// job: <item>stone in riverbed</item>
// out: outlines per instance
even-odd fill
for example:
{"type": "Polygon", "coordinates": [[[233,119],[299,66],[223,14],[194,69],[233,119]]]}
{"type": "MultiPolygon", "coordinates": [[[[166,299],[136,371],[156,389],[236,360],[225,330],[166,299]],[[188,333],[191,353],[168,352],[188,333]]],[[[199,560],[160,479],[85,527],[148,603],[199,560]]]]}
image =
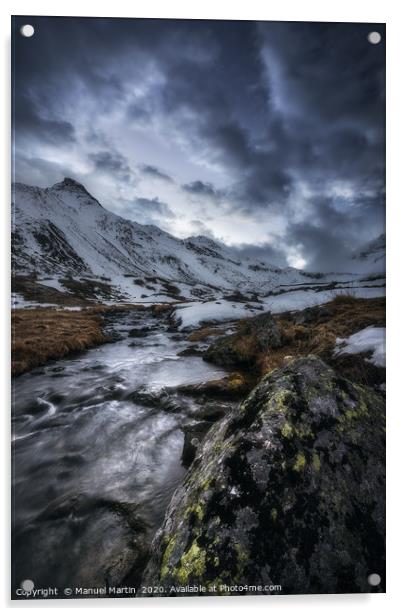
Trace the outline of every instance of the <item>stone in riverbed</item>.
{"type": "Polygon", "coordinates": [[[210,396],[229,399],[236,399],[244,397],[244,396],[250,388],[246,378],[240,373],[234,372],[219,379],[215,379],[201,383],[184,385],[177,387],[177,392],[193,396],[210,396]]]}
{"type": "Polygon", "coordinates": [[[198,346],[190,346],[177,353],[177,355],[181,357],[192,356],[200,356],[203,354],[203,350],[198,346]]]}
{"type": "Polygon", "coordinates": [[[334,593],[384,591],[384,400],[371,389],[352,383],[340,377],[318,358],[312,356],[299,359],[265,377],[244,402],[212,427],[200,448],[181,488],[176,491],[152,546],[151,557],[142,581],[144,585],[202,585],[242,584],[281,585],[285,594],[334,593]],[[366,578],[375,571],[383,578],[379,586],[370,587],[366,578]]]}
{"type": "Polygon", "coordinates": [[[149,327],[143,327],[141,328],[133,328],[128,331],[128,337],[138,338],[142,338],[147,336],[152,330],[153,332],[153,328],[149,327]]]}
{"type": "Polygon", "coordinates": [[[242,366],[249,367],[255,364],[258,355],[280,347],[282,343],[280,330],[276,322],[270,313],[265,313],[258,316],[242,321],[237,332],[226,336],[220,337],[209,346],[203,356],[205,360],[224,366],[242,366]]]}

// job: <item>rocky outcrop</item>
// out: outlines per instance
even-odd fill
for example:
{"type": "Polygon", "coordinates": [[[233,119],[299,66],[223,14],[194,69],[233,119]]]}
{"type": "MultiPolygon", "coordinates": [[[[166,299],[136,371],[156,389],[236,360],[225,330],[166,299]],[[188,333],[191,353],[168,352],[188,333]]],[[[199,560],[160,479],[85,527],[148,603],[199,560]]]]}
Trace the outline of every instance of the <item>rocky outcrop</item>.
{"type": "Polygon", "coordinates": [[[236,333],[220,337],[209,346],[203,356],[205,360],[224,366],[238,366],[249,367],[255,364],[259,354],[264,353],[281,346],[281,335],[279,327],[270,313],[265,313],[255,317],[240,322],[238,331],[236,333]]]}
{"type": "Polygon", "coordinates": [[[153,542],[150,560],[143,578],[144,585],[161,585],[170,592],[171,586],[202,585],[208,587],[216,585],[218,594],[228,592],[224,585],[281,585],[276,591],[288,594],[366,592],[384,590],[384,581],[377,587],[370,587],[366,579],[375,572],[384,580],[384,400],[372,390],[343,379],[317,357],[311,356],[297,360],[265,377],[244,402],[213,426],[199,449],[182,486],[177,490],[167,511],[164,522],[153,542]]]}

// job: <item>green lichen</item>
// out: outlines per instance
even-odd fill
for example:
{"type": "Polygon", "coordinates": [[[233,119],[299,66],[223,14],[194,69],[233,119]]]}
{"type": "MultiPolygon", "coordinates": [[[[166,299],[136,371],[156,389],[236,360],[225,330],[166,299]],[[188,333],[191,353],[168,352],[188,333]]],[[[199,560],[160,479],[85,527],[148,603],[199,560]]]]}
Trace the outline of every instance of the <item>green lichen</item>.
{"type": "Polygon", "coordinates": [[[179,565],[174,571],[176,577],[180,584],[185,585],[190,581],[194,580],[201,579],[205,573],[206,561],[206,555],[205,550],[201,549],[198,544],[196,538],[185,554],[181,557],[179,565]]]}
{"type": "Polygon", "coordinates": [[[286,421],[281,430],[281,433],[284,438],[291,438],[291,437],[293,434],[293,429],[291,425],[287,422],[286,421]]]}
{"type": "Polygon", "coordinates": [[[278,516],[278,512],[276,508],[272,508],[270,514],[271,518],[274,522],[276,521],[278,516]]]}
{"type": "Polygon", "coordinates": [[[242,573],[245,566],[248,563],[249,559],[249,552],[239,543],[235,543],[234,546],[237,556],[237,572],[239,575],[242,573]]]}
{"type": "Polygon", "coordinates": [[[314,437],[314,433],[310,428],[303,425],[292,425],[290,422],[286,421],[283,425],[281,430],[281,434],[283,437],[288,439],[297,437],[303,439],[314,437]]]}
{"type": "Polygon", "coordinates": [[[286,414],[289,408],[289,404],[291,396],[291,394],[289,390],[282,388],[273,393],[269,400],[268,404],[266,408],[269,411],[277,412],[286,414]]]}
{"type": "Polygon", "coordinates": [[[293,466],[293,470],[297,472],[301,472],[304,468],[306,464],[306,460],[305,456],[303,452],[298,452],[297,457],[296,455],[296,460],[293,466]]]}
{"type": "Polygon", "coordinates": [[[167,546],[163,555],[161,569],[161,579],[165,578],[168,574],[170,570],[170,564],[169,562],[175,545],[176,539],[176,535],[172,536],[174,537],[171,537],[167,544],[167,546]]]}
{"type": "MultiPolygon", "coordinates": [[[[360,395],[354,407],[355,408],[348,408],[344,413],[339,416],[339,428],[341,432],[346,429],[353,423],[359,421],[368,417],[370,413],[369,409],[365,400],[365,396],[359,391],[360,395]]],[[[356,385],[356,389],[359,389],[356,385]]]]}
{"type": "Polygon", "coordinates": [[[184,512],[184,519],[188,519],[192,513],[195,516],[198,521],[202,521],[202,520],[204,516],[204,511],[201,503],[197,503],[197,504],[187,507],[184,512]]]}
{"type": "Polygon", "coordinates": [[[314,437],[314,432],[309,428],[305,426],[302,426],[298,428],[294,428],[294,433],[295,431],[296,436],[302,439],[314,437]]]}
{"type": "Polygon", "coordinates": [[[203,481],[200,486],[201,490],[204,492],[208,490],[210,488],[213,481],[214,480],[210,477],[209,477],[203,481]]]}
{"type": "Polygon", "coordinates": [[[316,472],[320,472],[319,471],[321,467],[321,461],[319,456],[316,451],[315,453],[314,451],[312,458],[312,463],[314,468],[316,472]]]}
{"type": "Polygon", "coordinates": [[[367,405],[364,403],[359,404],[355,409],[349,409],[344,413],[344,417],[349,421],[350,421],[361,418],[367,415],[368,413],[367,405]]]}

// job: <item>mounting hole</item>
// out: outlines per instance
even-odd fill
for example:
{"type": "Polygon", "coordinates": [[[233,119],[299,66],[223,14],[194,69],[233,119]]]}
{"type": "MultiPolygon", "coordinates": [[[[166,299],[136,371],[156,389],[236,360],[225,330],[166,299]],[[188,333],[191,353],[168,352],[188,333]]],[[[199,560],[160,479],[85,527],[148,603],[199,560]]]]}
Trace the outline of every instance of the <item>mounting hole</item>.
{"type": "Polygon", "coordinates": [[[377,586],[379,585],[381,581],[381,577],[380,575],[376,573],[373,573],[368,576],[368,583],[372,586],[377,586]]]}
{"type": "Polygon", "coordinates": [[[33,36],[35,31],[33,26],[30,24],[24,24],[20,29],[21,36],[28,37],[28,38],[33,36]]]}
{"type": "Polygon", "coordinates": [[[32,580],[28,579],[21,581],[21,587],[24,591],[29,592],[31,592],[34,588],[34,583],[32,580]]]}
{"type": "Polygon", "coordinates": [[[367,37],[370,44],[376,45],[380,43],[381,41],[381,35],[380,33],[376,31],[373,31],[369,33],[367,37]]]}

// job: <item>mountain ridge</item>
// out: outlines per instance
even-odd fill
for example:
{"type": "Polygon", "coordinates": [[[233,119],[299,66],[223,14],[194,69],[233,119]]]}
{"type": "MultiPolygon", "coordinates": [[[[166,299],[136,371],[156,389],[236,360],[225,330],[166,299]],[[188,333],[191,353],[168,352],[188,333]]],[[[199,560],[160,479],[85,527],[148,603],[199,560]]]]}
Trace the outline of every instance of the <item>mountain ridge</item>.
{"type": "MultiPolygon", "coordinates": [[[[132,288],[145,286],[144,278],[155,278],[155,297],[163,295],[167,284],[178,284],[177,297],[209,298],[219,290],[227,293],[235,291],[247,294],[268,294],[277,288],[316,282],[317,274],[300,271],[290,267],[279,268],[263,261],[245,257],[240,260],[235,250],[204,235],[179,239],[154,225],[144,225],[124,218],[108,210],[88,192],[83,184],[67,177],[47,189],[15,182],[12,186],[12,203],[13,219],[12,269],[14,275],[33,275],[41,277],[71,277],[84,276],[110,280],[112,286],[120,289],[122,297],[137,297],[140,290],[132,288]],[[128,281],[130,277],[141,280],[140,284],[128,281]]],[[[327,282],[332,278],[320,273],[323,283],[327,282]]]]}

